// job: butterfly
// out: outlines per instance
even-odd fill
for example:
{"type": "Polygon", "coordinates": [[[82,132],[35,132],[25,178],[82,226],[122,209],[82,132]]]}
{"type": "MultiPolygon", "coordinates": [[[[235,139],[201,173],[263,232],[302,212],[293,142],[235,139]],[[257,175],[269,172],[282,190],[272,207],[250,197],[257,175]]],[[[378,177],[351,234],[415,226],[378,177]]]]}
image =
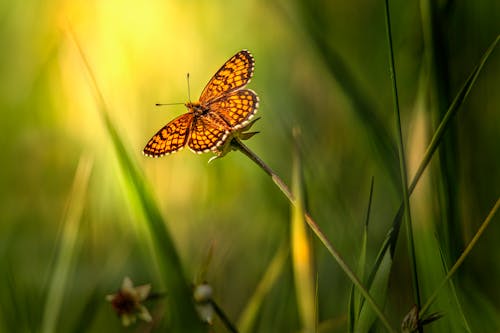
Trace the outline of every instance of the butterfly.
{"type": "Polygon", "coordinates": [[[246,126],[257,111],[259,99],[256,93],[249,89],[244,89],[253,75],[254,67],[254,58],[248,50],[242,50],[235,54],[220,68],[210,80],[202,92],[198,102],[190,102],[185,103],[188,112],[172,120],[157,132],[146,145],[143,151],[146,156],[158,157],[176,152],[187,146],[195,153],[214,152],[222,145],[231,133],[246,126]]]}

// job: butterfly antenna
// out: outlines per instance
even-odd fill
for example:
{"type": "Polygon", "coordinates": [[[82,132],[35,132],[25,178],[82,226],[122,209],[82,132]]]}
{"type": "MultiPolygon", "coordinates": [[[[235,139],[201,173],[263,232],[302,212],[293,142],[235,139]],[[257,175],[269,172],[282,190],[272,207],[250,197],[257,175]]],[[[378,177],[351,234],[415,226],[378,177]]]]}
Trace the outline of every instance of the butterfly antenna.
{"type": "Polygon", "coordinates": [[[177,105],[182,105],[185,103],[180,103],[181,102],[177,103],[156,103],[155,106],[162,106],[177,105]]]}
{"type": "Polygon", "coordinates": [[[188,101],[191,102],[190,95],[190,82],[189,78],[190,74],[188,72],[186,77],[187,79],[188,96],[188,101]]]}

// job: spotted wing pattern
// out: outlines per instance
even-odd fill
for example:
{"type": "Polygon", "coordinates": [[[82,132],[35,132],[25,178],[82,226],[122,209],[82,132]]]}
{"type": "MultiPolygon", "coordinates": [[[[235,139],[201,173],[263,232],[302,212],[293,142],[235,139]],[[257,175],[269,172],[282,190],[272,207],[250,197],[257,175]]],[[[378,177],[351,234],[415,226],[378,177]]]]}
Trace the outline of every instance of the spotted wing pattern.
{"type": "Polygon", "coordinates": [[[144,149],[144,154],[153,157],[158,157],[181,150],[186,144],[193,152],[201,153],[216,149],[223,144],[231,131],[239,129],[246,125],[256,112],[258,105],[258,97],[252,90],[243,89],[252,77],[254,68],[254,59],[248,50],[242,50],[229,59],[216,73],[205,87],[197,103],[186,103],[188,110],[187,114],[182,115],[170,122],[153,136],[144,149]]]}
{"type": "Polygon", "coordinates": [[[258,107],[258,96],[252,90],[246,89],[238,90],[221,97],[208,105],[212,113],[215,113],[223,119],[233,130],[238,129],[246,125],[256,112],[258,107]]]}
{"type": "Polygon", "coordinates": [[[225,140],[229,132],[230,128],[219,118],[215,115],[206,114],[206,115],[195,118],[188,141],[188,145],[191,150],[196,153],[201,153],[210,151],[221,145],[225,140]]]}
{"type": "Polygon", "coordinates": [[[223,96],[227,93],[244,87],[250,80],[253,75],[254,67],[254,59],[250,52],[246,50],[242,50],[229,59],[216,73],[207,84],[202,93],[199,99],[200,103],[208,103],[223,96]]]}
{"type": "Polygon", "coordinates": [[[188,140],[188,137],[194,117],[194,113],[186,113],[173,120],[157,132],[148,142],[143,151],[145,155],[153,157],[158,157],[179,151],[183,148],[188,140]]]}

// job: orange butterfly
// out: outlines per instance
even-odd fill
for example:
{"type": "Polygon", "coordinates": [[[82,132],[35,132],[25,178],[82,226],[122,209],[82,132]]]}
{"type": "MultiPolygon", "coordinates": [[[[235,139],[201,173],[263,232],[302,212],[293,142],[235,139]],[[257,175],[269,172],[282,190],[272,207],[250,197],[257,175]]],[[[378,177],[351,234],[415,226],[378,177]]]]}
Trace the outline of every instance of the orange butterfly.
{"type": "Polygon", "coordinates": [[[255,92],[244,88],[249,82],[253,74],[254,68],[254,59],[248,50],[242,50],[229,59],[214,75],[203,90],[198,102],[185,102],[188,112],[174,119],[156,133],[149,141],[143,151],[146,156],[158,157],[179,151],[187,145],[194,153],[201,153],[211,151],[215,151],[223,144],[230,133],[247,125],[257,111],[259,100],[255,92]]]}

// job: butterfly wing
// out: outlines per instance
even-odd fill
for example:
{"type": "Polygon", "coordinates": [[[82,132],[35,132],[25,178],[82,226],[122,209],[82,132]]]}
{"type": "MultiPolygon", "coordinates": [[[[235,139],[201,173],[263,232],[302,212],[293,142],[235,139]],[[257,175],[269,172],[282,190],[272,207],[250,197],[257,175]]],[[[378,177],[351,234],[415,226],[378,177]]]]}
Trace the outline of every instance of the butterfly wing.
{"type": "Polygon", "coordinates": [[[151,157],[158,157],[176,152],[180,150],[185,146],[188,139],[191,127],[194,117],[193,113],[187,113],[178,117],[170,122],[156,133],[148,142],[143,151],[144,154],[151,157]]]}
{"type": "Polygon", "coordinates": [[[199,117],[195,117],[192,130],[189,136],[188,145],[191,150],[196,153],[204,153],[215,149],[224,143],[230,129],[226,123],[215,115],[209,112],[209,113],[199,117]]]}
{"type": "Polygon", "coordinates": [[[199,99],[200,103],[208,103],[221,97],[226,93],[234,91],[243,87],[249,82],[253,74],[254,68],[254,59],[250,52],[246,50],[242,50],[229,59],[216,73],[207,84],[202,93],[199,99]]]}
{"type": "Polygon", "coordinates": [[[207,84],[202,93],[199,100],[200,104],[208,109],[208,113],[198,114],[192,111],[182,115],[170,122],[156,133],[147,144],[143,151],[146,156],[157,157],[176,152],[180,150],[187,144],[192,151],[198,153],[207,152],[215,149],[224,143],[231,130],[243,127],[255,113],[258,106],[258,97],[252,90],[242,89],[251,79],[254,69],[254,59],[248,50],[242,50],[229,59],[216,73],[207,84]]]}
{"type": "Polygon", "coordinates": [[[259,101],[258,97],[254,91],[247,89],[242,89],[229,93],[209,104],[210,112],[216,114],[224,120],[233,130],[238,129],[246,125],[248,122],[254,115],[257,111],[259,101]]]}

